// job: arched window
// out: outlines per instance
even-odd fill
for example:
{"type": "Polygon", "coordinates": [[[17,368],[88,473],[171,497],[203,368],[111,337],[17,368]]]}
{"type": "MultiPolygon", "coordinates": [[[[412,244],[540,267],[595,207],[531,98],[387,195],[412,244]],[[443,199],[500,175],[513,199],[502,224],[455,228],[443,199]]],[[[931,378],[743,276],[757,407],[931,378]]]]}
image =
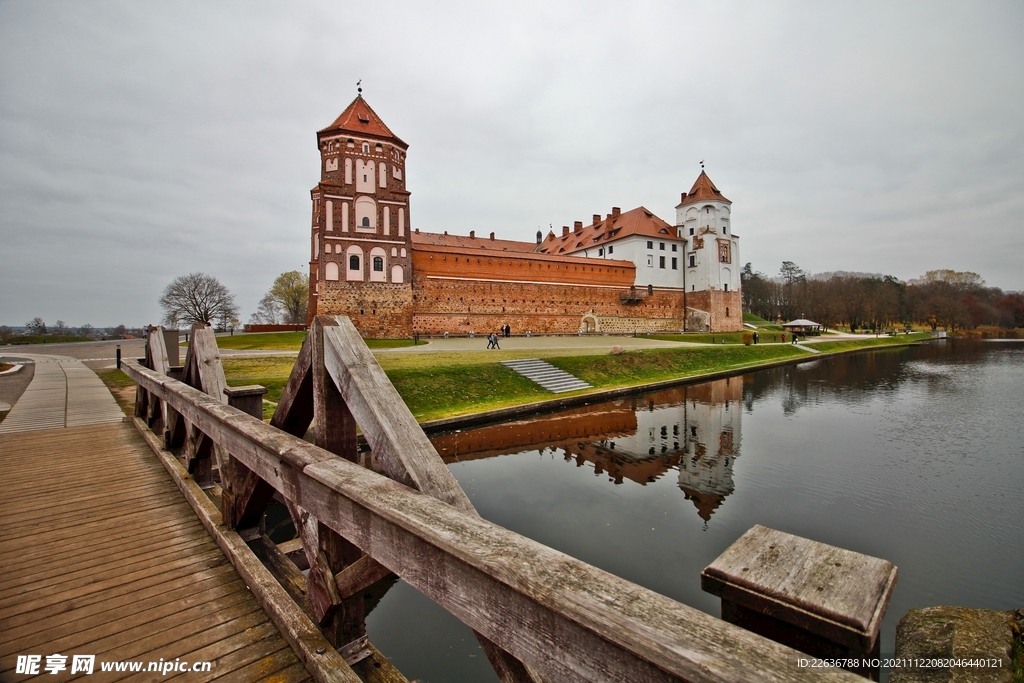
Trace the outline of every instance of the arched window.
{"type": "Polygon", "coordinates": [[[362,146],[362,149],[363,153],[369,153],[370,149],[369,143],[364,142],[362,146]]]}
{"type": "Polygon", "coordinates": [[[356,229],[360,232],[365,232],[376,231],[377,225],[377,209],[375,201],[371,198],[366,196],[360,196],[355,201],[355,207],[356,229]]]}
{"type": "Polygon", "coordinates": [[[394,265],[391,270],[391,282],[399,284],[403,283],[404,279],[404,271],[401,265],[394,265]]]}
{"type": "Polygon", "coordinates": [[[370,252],[369,258],[371,267],[368,279],[372,282],[386,282],[386,253],[384,249],[380,247],[374,247],[370,252]]]}
{"type": "Polygon", "coordinates": [[[364,279],[362,264],[363,251],[359,246],[353,245],[346,250],[348,268],[346,274],[346,281],[363,281],[364,279]]]}
{"type": "Polygon", "coordinates": [[[329,261],[325,265],[325,279],[329,281],[335,281],[339,280],[339,267],[337,262],[329,261]]]}

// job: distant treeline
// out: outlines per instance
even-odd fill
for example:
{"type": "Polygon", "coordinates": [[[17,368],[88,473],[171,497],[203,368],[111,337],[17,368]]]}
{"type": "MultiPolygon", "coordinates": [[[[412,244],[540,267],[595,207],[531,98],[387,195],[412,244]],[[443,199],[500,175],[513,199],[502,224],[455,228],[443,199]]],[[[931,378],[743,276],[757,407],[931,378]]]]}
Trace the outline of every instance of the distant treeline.
{"type": "Polygon", "coordinates": [[[822,276],[811,276],[792,262],[785,261],[777,278],[754,271],[748,262],[741,271],[744,310],[768,320],[807,318],[831,328],[842,325],[855,329],[884,329],[916,324],[949,331],[968,330],[983,326],[1006,328],[1024,328],[1024,294],[987,286],[977,273],[948,270],[931,270],[920,278],[905,282],[894,277],[856,273],[839,273],[822,276]]]}

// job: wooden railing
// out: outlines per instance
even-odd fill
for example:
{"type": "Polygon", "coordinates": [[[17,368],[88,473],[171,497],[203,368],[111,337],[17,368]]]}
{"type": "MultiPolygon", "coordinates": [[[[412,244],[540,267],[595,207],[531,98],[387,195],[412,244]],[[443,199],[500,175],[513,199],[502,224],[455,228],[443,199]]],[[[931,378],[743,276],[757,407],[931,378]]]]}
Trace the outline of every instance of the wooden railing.
{"type": "Polygon", "coordinates": [[[259,418],[259,388],[226,388],[212,329],[196,325],[183,367],[168,368],[158,328],[150,334],[145,363],[126,361],[122,367],[138,386],[137,413],[163,438],[166,447],[180,452],[190,472],[220,500],[224,524],[237,529],[244,538],[255,538],[264,510],[275,496],[288,505],[310,570],[305,584],[309,609],[329,640],[352,663],[367,653],[362,595],[364,588],[393,572],[473,628],[502,681],[863,681],[845,671],[798,668],[800,653],[693,609],[480,518],[348,319],[319,317],[314,322],[269,426],[259,418]],[[358,452],[357,424],[372,453],[358,452]],[[372,460],[383,474],[363,466],[372,460]],[[310,427],[314,444],[302,439],[310,427]]]}

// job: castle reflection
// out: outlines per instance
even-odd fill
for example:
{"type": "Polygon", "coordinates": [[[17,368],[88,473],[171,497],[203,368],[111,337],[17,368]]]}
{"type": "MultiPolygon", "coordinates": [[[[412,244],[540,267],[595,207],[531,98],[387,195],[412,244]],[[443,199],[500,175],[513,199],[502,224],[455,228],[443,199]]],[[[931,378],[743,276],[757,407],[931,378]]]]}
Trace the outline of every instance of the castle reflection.
{"type": "Polygon", "coordinates": [[[636,398],[626,398],[577,408],[520,421],[437,435],[431,441],[446,463],[483,459],[532,450],[558,452],[578,467],[591,466],[597,475],[606,475],[609,481],[619,485],[627,480],[642,485],[655,481],[674,469],[678,474],[678,484],[686,499],[692,501],[700,517],[706,522],[734,489],[732,470],[740,451],[743,377],[735,377],[691,386],[674,388],[636,398]]]}

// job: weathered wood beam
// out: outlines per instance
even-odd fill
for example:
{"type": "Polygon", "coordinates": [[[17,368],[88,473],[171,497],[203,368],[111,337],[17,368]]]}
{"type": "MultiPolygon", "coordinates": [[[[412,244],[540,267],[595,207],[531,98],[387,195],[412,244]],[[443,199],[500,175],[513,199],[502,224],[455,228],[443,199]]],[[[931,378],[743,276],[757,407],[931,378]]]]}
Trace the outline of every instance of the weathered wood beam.
{"type": "Polygon", "coordinates": [[[290,434],[301,437],[305,434],[312,422],[314,413],[313,390],[313,380],[311,366],[312,352],[310,335],[304,340],[294,366],[276,408],[270,424],[290,434]]]}
{"type": "Polygon", "coordinates": [[[130,360],[124,364],[125,372],[206,432],[281,493],[358,546],[443,607],[547,679],[563,681],[696,681],[710,683],[828,681],[855,683],[863,679],[843,670],[813,670],[796,666],[799,653],[603,571],[386,478],[267,425],[181,383],[158,375],[130,360]]]}
{"type": "Polygon", "coordinates": [[[393,573],[368,555],[365,555],[347,567],[335,576],[335,582],[339,593],[342,598],[347,598],[368,588],[393,573]]]}
{"type": "MultiPolygon", "coordinates": [[[[314,321],[314,330],[322,330],[324,364],[360,427],[377,460],[392,479],[406,484],[466,512],[477,514],[475,509],[426,436],[348,317],[329,318],[319,315],[314,321]]],[[[533,683],[540,679],[523,664],[499,648],[487,638],[477,633],[478,641],[503,683],[533,683]]]]}

